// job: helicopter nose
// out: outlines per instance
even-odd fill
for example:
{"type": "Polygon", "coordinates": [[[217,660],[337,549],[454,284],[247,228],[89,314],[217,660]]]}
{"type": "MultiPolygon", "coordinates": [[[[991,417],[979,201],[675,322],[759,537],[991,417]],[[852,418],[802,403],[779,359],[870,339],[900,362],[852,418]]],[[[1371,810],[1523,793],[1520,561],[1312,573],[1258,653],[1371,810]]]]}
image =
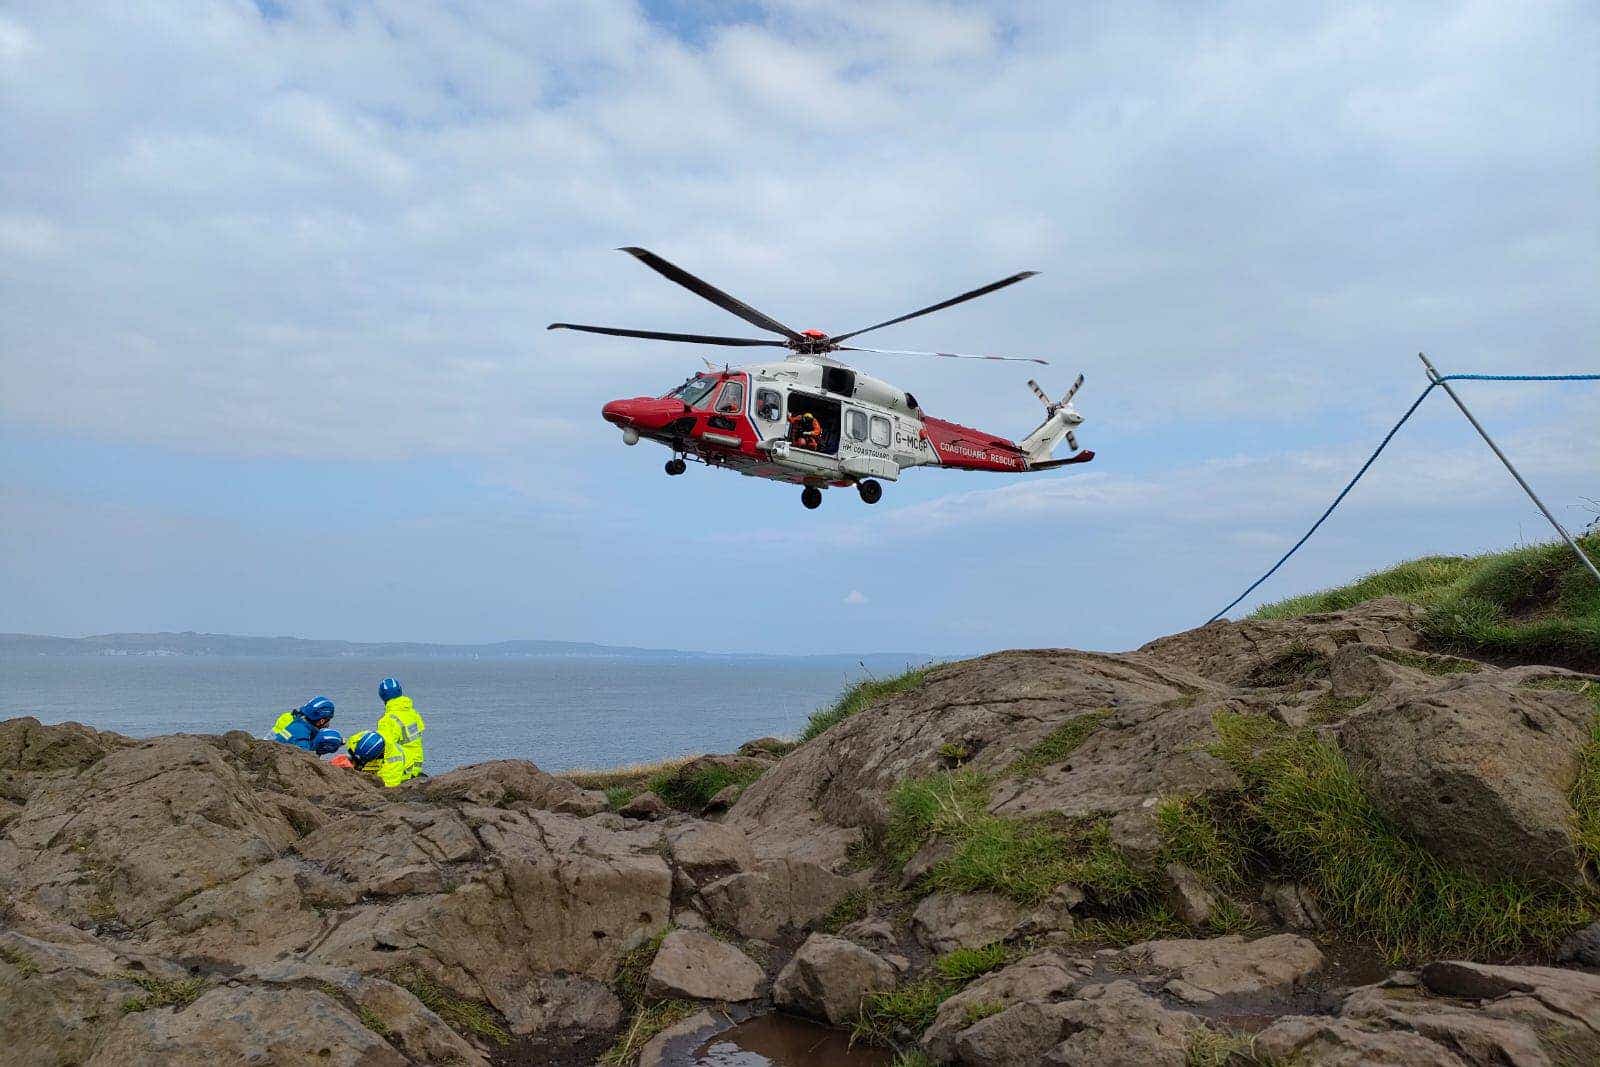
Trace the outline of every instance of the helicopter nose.
{"type": "Polygon", "coordinates": [[[620,427],[647,430],[659,430],[686,411],[682,401],[666,398],[637,397],[637,398],[613,400],[603,406],[602,415],[605,420],[620,427]]]}

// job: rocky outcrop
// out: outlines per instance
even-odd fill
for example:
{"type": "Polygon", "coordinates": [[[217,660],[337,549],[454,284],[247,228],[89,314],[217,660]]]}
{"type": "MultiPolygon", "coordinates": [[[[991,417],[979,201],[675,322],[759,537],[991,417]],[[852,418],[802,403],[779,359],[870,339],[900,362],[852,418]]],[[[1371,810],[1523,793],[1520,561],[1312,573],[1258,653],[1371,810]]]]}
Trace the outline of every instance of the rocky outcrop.
{"type": "Polygon", "coordinates": [[[1257,746],[1294,745],[1315,753],[1364,820],[1339,846],[1356,849],[1372,827],[1449,886],[1500,885],[1529,914],[1572,917],[1522,945],[1519,958],[1593,966],[1600,956],[1592,866],[1574,827],[1597,825],[1585,782],[1596,711],[1585,677],[1546,666],[1504,668],[1425,652],[1416,607],[1378,602],[1297,620],[1213,624],[1118,656],[1065,650],[1009,652],[946,666],[796,748],[769,739],[689,764],[703,778],[666,780],[614,814],[601,795],[512,759],[471,766],[391,790],[293,749],[237,734],[133,740],[75,725],[0,722],[0,1046],[22,1063],[478,1063],[587,1056],[638,1022],[709,1007],[645,1044],[639,1063],[655,1063],[748,1013],[782,1009],[921,1049],[936,1064],[1157,1064],[1220,1061],[1215,1047],[1248,1047],[1259,1062],[1532,1065],[1600,1062],[1600,979],[1573,968],[1416,959],[1383,983],[1347,986],[1374,948],[1293,836],[1263,831],[1265,806],[1305,800],[1293,788],[1268,796],[1257,746]],[[911,779],[980,782],[970,811],[953,797],[927,833],[890,835],[895,790],[911,779]],[[718,802],[704,806],[712,771],[730,781],[718,802]],[[976,849],[972,827],[1008,828],[976,849]]]}

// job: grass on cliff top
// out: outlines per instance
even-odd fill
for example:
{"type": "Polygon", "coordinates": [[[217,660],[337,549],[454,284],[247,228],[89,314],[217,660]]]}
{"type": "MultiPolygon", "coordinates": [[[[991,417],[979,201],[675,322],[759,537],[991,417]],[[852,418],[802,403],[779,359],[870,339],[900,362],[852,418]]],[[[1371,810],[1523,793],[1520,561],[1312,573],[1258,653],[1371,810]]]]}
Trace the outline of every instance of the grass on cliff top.
{"type": "Polygon", "coordinates": [[[614,811],[639,794],[647,791],[654,792],[669,806],[682,811],[699,812],[711,798],[728,785],[746,786],[763,772],[759,769],[736,771],[721,767],[704,767],[688,770],[689,765],[701,757],[681,757],[650,763],[633,764],[607,770],[577,770],[562,772],[557,775],[587,789],[598,789],[605,793],[609,807],[614,811]]]}
{"type": "Polygon", "coordinates": [[[915,687],[923,682],[934,664],[929,664],[922,667],[911,669],[899,675],[880,679],[870,675],[848,686],[833,704],[812,714],[799,739],[802,743],[813,739],[835,725],[888,697],[915,687]]]}
{"type": "Polygon", "coordinates": [[[121,1014],[131,1014],[151,1009],[171,1006],[181,1009],[194,1002],[200,995],[205,984],[204,977],[192,977],[181,979],[164,979],[151,974],[131,971],[119,973],[116,977],[135,985],[144,991],[142,995],[126,998],[120,1005],[121,1014]]]}
{"type": "MultiPolygon", "coordinates": [[[[1473,957],[1502,956],[1533,946],[1549,949],[1563,936],[1593,918],[1595,901],[1571,888],[1535,880],[1491,879],[1443,864],[1393,825],[1366,793],[1339,748],[1311,732],[1291,730],[1266,717],[1219,712],[1213,717],[1219,738],[1208,750],[1239,773],[1244,790],[1230,798],[1169,803],[1158,813],[1166,848],[1219,885],[1241,884],[1253,873],[1288,874],[1312,888],[1323,911],[1341,930],[1371,940],[1394,961],[1444,953],[1462,953],[1473,957]]],[[[1600,753],[1588,761],[1600,775],[1600,753]]]]}
{"type": "MultiPolygon", "coordinates": [[[[1552,542],[1470,557],[1437,556],[1410,561],[1365,577],[1349,585],[1266,605],[1254,612],[1254,618],[1281,619],[1344,609],[1381,596],[1395,596],[1428,609],[1422,629],[1432,648],[1502,660],[1548,663],[1583,670],[1600,670],[1600,587],[1563,542],[1552,542]]],[[[1592,560],[1600,556],[1599,531],[1577,539],[1592,560]]]]}

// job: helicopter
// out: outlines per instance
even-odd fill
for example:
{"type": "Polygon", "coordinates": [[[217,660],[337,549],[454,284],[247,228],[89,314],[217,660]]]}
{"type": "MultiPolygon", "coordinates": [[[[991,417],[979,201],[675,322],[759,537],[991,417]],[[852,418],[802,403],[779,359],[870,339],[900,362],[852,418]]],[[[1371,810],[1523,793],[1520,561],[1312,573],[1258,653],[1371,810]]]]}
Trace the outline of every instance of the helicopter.
{"type": "Polygon", "coordinates": [[[905,469],[921,466],[1000,473],[1038,472],[1091,461],[1095,453],[1079,449],[1075,430],[1084,420],[1071,403],[1084,380],[1082,373],[1056,402],[1031,378],[1027,384],[1046,409],[1044,422],[1017,441],[925,414],[914,395],[833,358],[835,351],[1049,364],[1040,358],[865,348],[843,343],[860,335],[974,299],[1036,275],[1027,270],[913,312],[834,336],[817,329],[795,330],[642,247],[620,248],[654,271],[781,340],[677,333],[556,322],[547,327],[613,336],[727,347],[776,347],[790,349],[783,361],[717,368],[712,362],[666,394],[613,400],[602,407],[602,418],[619,428],[626,446],[650,439],[673,452],[664,469],[668,475],[683,475],[690,460],[756,477],[802,485],[802,506],[812,510],[822,505],[822,489],[855,487],[862,501],[875,505],[883,496],[882,481],[896,481],[905,469]],[[1073,453],[1064,459],[1051,456],[1063,439],[1073,453]]]}

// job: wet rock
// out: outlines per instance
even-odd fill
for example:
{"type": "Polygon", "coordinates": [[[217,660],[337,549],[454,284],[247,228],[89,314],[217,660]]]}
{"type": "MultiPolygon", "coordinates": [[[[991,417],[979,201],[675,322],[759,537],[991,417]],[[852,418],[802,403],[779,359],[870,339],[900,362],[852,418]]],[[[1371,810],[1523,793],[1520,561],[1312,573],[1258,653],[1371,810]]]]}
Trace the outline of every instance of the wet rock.
{"type": "Polygon", "coordinates": [[[709,1011],[701,1011],[661,1031],[644,1046],[639,1055],[636,1067],[666,1067],[668,1049],[677,1042],[692,1043],[690,1039],[704,1031],[709,1031],[718,1024],[715,1017],[709,1011]]]}
{"type": "Polygon", "coordinates": [[[1248,941],[1239,935],[1197,940],[1170,940],[1147,942],[1129,947],[1123,955],[1124,964],[1140,973],[1171,975],[1165,991],[1189,1003],[1202,1004],[1221,996],[1287,992],[1320,970],[1325,962],[1321,952],[1308,939],[1290,934],[1280,934],[1248,941]]]}
{"type": "Polygon", "coordinates": [[[697,886],[756,867],[756,859],[743,831],[721,824],[695,821],[666,831],[666,840],[676,866],[697,886]]]}
{"type": "Polygon", "coordinates": [[[1329,1017],[1290,1016],[1280,1019],[1256,1036],[1254,1048],[1257,1058],[1268,1062],[1305,1063],[1326,1067],[1465,1067],[1464,1061],[1448,1049],[1418,1034],[1401,1031],[1367,1029],[1352,1021],[1329,1017]]]}
{"type": "Polygon", "coordinates": [[[1190,1037],[1202,1024],[1198,1018],[1185,1012],[1171,1010],[1127,980],[1088,986],[1062,1006],[1062,1019],[1069,1036],[1045,1055],[1043,1063],[1054,1065],[1103,1065],[1107,1067],[1185,1067],[1190,1037]]]}
{"type": "Polygon", "coordinates": [[[871,952],[843,938],[822,934],[812,934],[778,976],[773,987],[774,1002],[780,1007],[822,1019],[837,1025],[853,1020],[859,1012],[862,999],[869,993],[894,988],[897,973],[893,966],[871,952]]]}
{"type": "Polygon", "coordinates": [[[1347,998],[1340,1012],[1342,1018],[1373,1026],[1416,1033],[1458,1054],[1469,1063],[1527,1065],[1541,1065],[1549,1062],[1534,1029],[1513,1019],[1494,1018],[1467,1007],[1418,996],[1410,991],[1365,986],[1347,998]]]}
{"type": "Polygon", "coordinates": [[[911,926],[916,938],[931,951],[942,954],[957,948],[975,948],[1005,940],[1024,918],[1027,910],[1009,899],[988,893],[954,894],[936,893],[924,899],[913,912],[911,926]]]}
{"type": "Polygon", "coordinates": [[[646,791],[635,796],[619,808],[617,813],[625,818],[637,820],[653,820],[661,817],[671,811],[656,793],[646,791]]]}
{"type": "Polygon", "coordinates": [[[790,860],[760,861],[756,870],[741,872],[712,882],[702,887],[701,894],[713,921],[746,937],[773,940],[788,932],[804,931],[824,917],[844,896],[855,888],[855,883],[811,863],[790,860]]]}
{"type": "Polygon", "coordinates": [[[1444,863],[1492,877],[1540,875],[1570,884],[1579,878],[1579,860],[1571,841],[1572,811],[1566,795],[1575,776],[1578,753],[1587,738],[1594,707],[1578,693],[1517,688],[1488,671],[1433,680],[1428,688],[1378,701],[1349,718],[1340,729],[1340,741],[1383,812],[1444,863]]]}
{"type": "Polygon", "coordinates": [[[940,1004],[934,1020],[922,1036],[921,1047],[936,1062],[944,1063],[955,1059],[960,1035],[973,1025],[974,1017],[998,1005],[1003,1010],[1019,1005],[1048,1003],[1062,999],[1080,984],[1081,978],[1064,957],[1051,951],[1033,955],[978,979],[940,1004]]]}
{"type": "Polygon", "coordinates": [[[694,931],[678,930],[668,935],[663,941],[648,971],[647,990],[650,995],[663,998],[680,997],[703,1000],[744,1001],[759,998],[765,984],[765,975],[761,967],[738,949],[707,934],[694,931]]]}
{"type": "Polygon", "coordinates": [[[1172,910],[1182,922],[1192,928],[1200,928],[1209,923],[1216,906],[1216,900],[1195,872],[1181,863],[1171,862],[1163,868],[1163,883],[1168,903],[1172,910]]]}

